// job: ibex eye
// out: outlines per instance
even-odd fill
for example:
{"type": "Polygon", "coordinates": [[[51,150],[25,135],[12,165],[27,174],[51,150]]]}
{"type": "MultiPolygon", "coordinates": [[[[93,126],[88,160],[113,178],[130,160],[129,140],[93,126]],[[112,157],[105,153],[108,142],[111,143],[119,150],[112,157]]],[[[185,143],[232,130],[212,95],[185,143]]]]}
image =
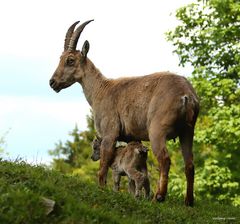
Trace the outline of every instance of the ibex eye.
{"type": "Polygon", "coordinates": [[[70,66],[74,65],[75,60],[72,58],[68,58],[66,61],[66,65],[70,66]]]}

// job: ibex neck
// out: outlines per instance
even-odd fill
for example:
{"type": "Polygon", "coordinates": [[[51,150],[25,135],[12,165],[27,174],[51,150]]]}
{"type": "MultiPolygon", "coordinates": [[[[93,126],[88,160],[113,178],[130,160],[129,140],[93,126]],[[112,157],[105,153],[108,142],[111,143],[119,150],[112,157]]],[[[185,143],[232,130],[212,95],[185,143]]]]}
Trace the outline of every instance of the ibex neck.
{"type": "Polygon", "coordinates": [[[82,85],[83,91],[87,100],[91,107],[101,88],[107,80],[95,66],[88,58],[85,66],[84,75],[81,80],[80,83],[82,85]]]}

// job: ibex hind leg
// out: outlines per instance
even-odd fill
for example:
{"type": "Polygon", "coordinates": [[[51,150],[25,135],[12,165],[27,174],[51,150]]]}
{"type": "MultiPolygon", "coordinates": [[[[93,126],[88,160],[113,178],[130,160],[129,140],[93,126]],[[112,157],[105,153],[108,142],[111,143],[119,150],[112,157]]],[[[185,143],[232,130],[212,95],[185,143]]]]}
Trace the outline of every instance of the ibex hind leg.
{"type": "Polygon", "coordinates": [[[185,199],[185,205],[188,206],[193,206],[194,202],[194,197],[193,193],[194,185],[194,166],[192,148],[194,131],[192,127],[186,127],[179,137],[181,146],[182,154],[184,159],[185,167],[185,172],[187,183],[187,187],[185,199]]]}
{"type": "Polygon", "coordinates": [[[170,167],[170,163],[171,163],[169,155],[166,146],[166,132],[165,128],[162,127],[162,128],[158,126],[157,128],[153,129],[150,133],[150,139],[152,147],[153,152],[158,161],[160,173],[160,178],[157,185],[157,190],[156,192],[153,200],[161,202],[164,201],[167,193],[168,179],[168,175],[170,167]]]}

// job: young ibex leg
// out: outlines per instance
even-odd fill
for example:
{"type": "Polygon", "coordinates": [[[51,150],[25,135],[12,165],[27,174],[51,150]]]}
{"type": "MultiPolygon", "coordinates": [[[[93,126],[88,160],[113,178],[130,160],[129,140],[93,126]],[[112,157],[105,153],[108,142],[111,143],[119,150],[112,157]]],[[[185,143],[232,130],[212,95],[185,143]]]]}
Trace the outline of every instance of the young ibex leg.
{"type": "Polygon", "coordinates": [[[157,159],[159,164],[160,176],[156,193],[154,197],[154,200],[161,202],[164,201],[167,193],[168,179],[168,175],[170,167],[170,163],[171,163],[170,159],[166,146],[166,137],[164,133],[165,132],[163,132],[158,135],[151,136],[151,140],[152,148],[153,152],[157,159]]]}
{"type": "Polygon", "coordinates": [[[144,195],[146,199],[148,198],[149,200],[150,194],[150,183],[148,178],[146,178],[143,185],[144,189],[144,195]]]}
{"type": "Polygon", "coordinates": [[[135,195],[136,187],[135,185],[135,181],[130,178],[129,177],[128,188],[128,192],[132,194],[133,195],[135,195]]]}
{"type": "Polygon", "coordinates": [[[127,175],[133,180],[135,181],[135,197],[139,197],[141,193],[141,190],[143,186],[145,179],[145,178],[144,174],[143,174],[135,169],[131,168],[126,170],[127,175]]]}
{"type": "Polygon", "coordinates": [[[118,172],[113,171],[112,173],[114,185],[113,190],[115,191],[119,191],[120,187],[120,183],[121,177],[118,172]]]}
{"type": "Polygon", "coordinates": [[[193,206],[194,202],[193,187],[194,189],[194,170],[193,155],[192,151],[193,135],[193,129],[189,127],[190,128],[186,128],[182,135],[180,135],[180,142],[183,156],[185,165],[185,173],[187,181],[187,189],[185,199],[185,205],[188,206],[193,206]]]}
{"type": "Polygon", "coordinates": [[[144,190],[144,194],[145,198],[149,198],[150,196],[150,182],[148,176],[147,168],[146,167],[140,171],[145,175],[145,179],[143,185],[144,190]]]}
{"type": "Polygon", "coordinates": [[[114,147],[115,145],[115,140],[113,140],[113,138],[106,137],[108,138],[103,138],[102,143],[101,141],[100,154],[100,162],[99,179],[99,185],[103,187],[104,186],[105,186],[107,181],[107,177],[108,169],[110,165],[113,158],[114,147]]]}

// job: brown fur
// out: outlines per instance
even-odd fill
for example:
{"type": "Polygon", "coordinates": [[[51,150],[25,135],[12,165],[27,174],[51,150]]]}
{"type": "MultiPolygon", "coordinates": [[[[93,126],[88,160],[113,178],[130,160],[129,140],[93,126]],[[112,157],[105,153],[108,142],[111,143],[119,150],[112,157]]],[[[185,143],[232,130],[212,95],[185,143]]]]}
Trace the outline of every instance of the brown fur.
{"type": "MultiPolygon", "coordinates": [[[[129,192],[135,195],[135,197],[139,197],[142,187],[144,188],[145,192],[145,197],[148,198],[150,193],[150,183],[148,178],[147,165],[146,160],[147,162],[147,148],[142,145],[141,143],[137,142],[130,142],[125,146],[115,148],[113,161],[111,163],[112,172],[114,184],[114,190],[119,192],[120,182],[121,176],[128,176],[129,180],[129,192]]],[[[100,159],[100,153],[101,139],[97,138],[98,139],[94,139],[92,146],[93,150],[92,157],[91,155],[92,160],[96,161],[100,159]]]]}
{"type": "Polygon", "coordinates": [[[91,106],[93,111],[95,124],[98,135],[102,137],[101,150],[101,155],[99,177],[99,182],[102,187],[106,184],[106,180],[108,168],[113,157],[114,148],[116,140],[127,141],[150,140],[153,152],[159,162],[160,174],[160,178],[157,190],[155,196],[155,200],[160,201],[164,200],[167,192],[168,174],[170,166],[170,160],[166,145],[166,140],[179,137],[185,164],[187,182],[186,205],[193,205],[193,193],[194,171],[192,147],[195,123],[198,115],[199,105],[196,93],[186,78],[169,72],[160,72],[145,76],[115,79],[115,80],[104,77],[91,61],[86,57],[88,49],[84,43],[82,53],[76,50],[63,52],[58,66],[50,82],[51,87],[57,92],[77,82],[81,84],[86,98],[91,106]],[[74,60],[74,64],[69,62],[69,58],[74,60]]]}

